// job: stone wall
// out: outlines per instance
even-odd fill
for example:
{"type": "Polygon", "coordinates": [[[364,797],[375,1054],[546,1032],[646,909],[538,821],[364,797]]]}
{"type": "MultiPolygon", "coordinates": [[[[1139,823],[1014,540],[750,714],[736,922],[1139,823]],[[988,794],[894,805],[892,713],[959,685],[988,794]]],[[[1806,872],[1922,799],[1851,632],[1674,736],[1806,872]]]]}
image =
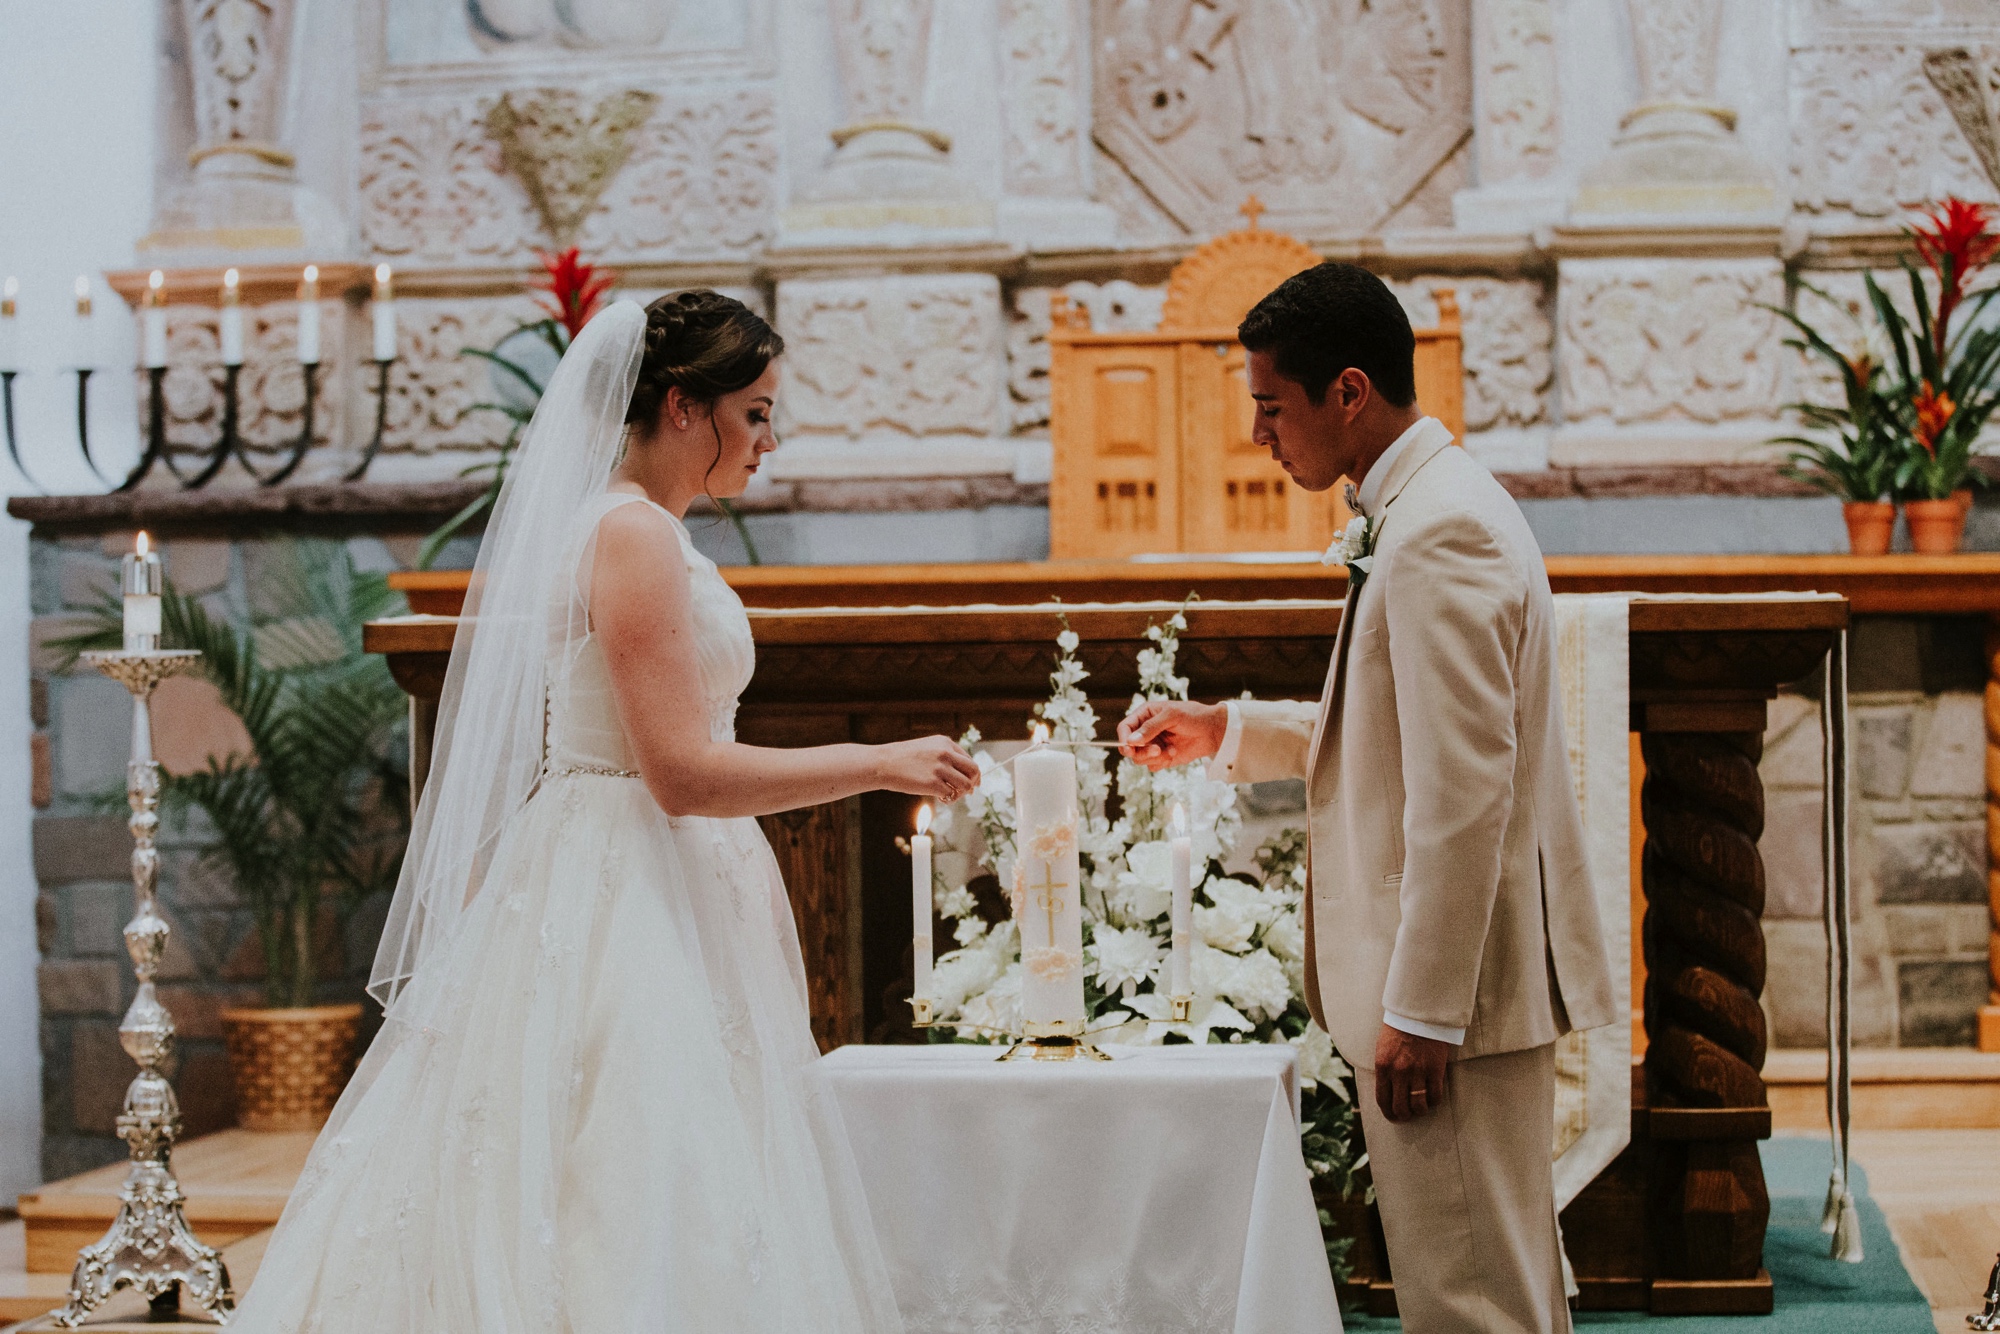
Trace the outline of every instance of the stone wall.
{"type": "MultiPolygon", "coordinates": [[[[124,688],[82,667],[65,671],[50,641],[76,632],[107,588],[116,588],[118,558],[133,545],[130,532],[54,534],[39,529],[31,544],[34,849],[44,1124],[43,1173],[58,1179],[125,1155],[113,1125],[135,1066],[118,1044],[117,1025],[136,988],[120,932],[134,912],[123,791],[133,706],[124,688]]],[[[235,1002],[261,1003],[264,968],[253,919],[227,869],[202,856],[203,831],[198,818],[181,827],[164,820],[158,898],[172,931],[159,971],[159,994],[178,1026],[180,1060],[175,1080],[190,1136],[233,1124],[234,1095],[221,1039],[219,1010],[235,1002]]],[[[184,592],[199,595],[210,612],[244,624],[271,585],[258,574],[293,537],[281,531],[233,536],[177,534],[169,529],[160,545],[169,579],[184,592]]],[[[200,769],[210,756],[248,746],[241,726],[208,683],[184,677],[162,685],[153,704],[156,752],[169,773],[200,769]]],[[[357,999],[365,982],[387,901],[377,898],[343,922],[327,907],[315,933],[321,1002],[357,999]]],[[[387,571],[408,566],[423,535],[420,529],[329,535],[322,524],[317,540],[343,542],[359,569],[387,571]]],[[[463,543],[447,553],[463,563],[472,551],[463,543]]]]}
{"type": "MultiPolygon", "coordinates": [[[[1854,909],[1854,1035],[1857,1045],[1876,1047],[1969,1046],[1989,990],[1983,678],[1978,620],[1859,617],[1851,640],[1851,878],[1854,909]]],[[[1773,1046],[1812,1046],[1825,1043],[1825,945],[1821,916],[1821,737],[1816,697],[1785,695],[1772,706],[1761,770],[1766,787],[1766,936],[1770,968],[1765,997],[1773,1046]]]]}

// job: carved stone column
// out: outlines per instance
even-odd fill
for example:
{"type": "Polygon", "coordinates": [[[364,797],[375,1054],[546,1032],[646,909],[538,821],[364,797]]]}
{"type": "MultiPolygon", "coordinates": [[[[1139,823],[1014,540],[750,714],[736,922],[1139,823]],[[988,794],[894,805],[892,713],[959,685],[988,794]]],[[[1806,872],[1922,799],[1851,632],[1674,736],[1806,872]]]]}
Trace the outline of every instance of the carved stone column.
{"type": "Polygon", "coordinates": [[[1574,215],[1775,215],[1781,206],[1771,171],[1735,139],[1736,112],[1718,101],[1715,79],[1723,0],[1628,0],[1627,8],[1641,87],[1638,102],[1621,122],[1619,134],[1608,157],[1586,174],[1572,210],[1574,215]]]}
{"type": "Polygon", "coordinates": [[[831,133],[835,151],[825,175],[786,215],[787,231],[868,230],[897,225],[952,231],[990,229],[993,209],[951,166],[951,138],[922,122],[923,92],[930,59],[933,12],[932,0],[831,0],[832,35],[843,87],[845,123],[831,133]]]}
{"type": "Polygon", "coordinates": [[[330,208],[299,185],[292,153],[281,143],[288,86],[288,62],[297,0],[183,0],[168,7],[169,20],[177,14],[193,113],[194,146],[187,159],[192,179],[166,195],[156,210],[151,233],[139,242],[139,250],[167,264],[200,263],[219,257],[236,264],[246,251],[271,259],[313,251],[319,259],[344,253],[342,229],[330,208]]]}
{"type": "Polygon", "coordinates": [[[1554,0],[1474,0],[1472,60],[1475,122],[1474,159],[1477,185],[1453,196],[1455,222],[1463,230],[1492,231],[1556,221],[1567,208],[1567,187],[1557,179],[1561,146],[1554,0]]]}

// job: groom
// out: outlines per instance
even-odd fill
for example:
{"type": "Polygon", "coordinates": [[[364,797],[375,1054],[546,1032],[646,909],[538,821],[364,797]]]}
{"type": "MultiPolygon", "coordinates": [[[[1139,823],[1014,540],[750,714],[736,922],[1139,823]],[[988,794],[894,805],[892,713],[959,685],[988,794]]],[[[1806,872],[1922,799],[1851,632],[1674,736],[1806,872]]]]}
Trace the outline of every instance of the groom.
{"type": "Polygon", "coordinates": [[[1409,1334],[1557,1334],[1569,1330],[1551,1181],[1555,1041],[1566,1032],[1614,1020],[1610,967],[1592,893],[1559,712],[1554,608],[1540,551],[1519,509],[1493,477],[1415,406],[1412,328],[1398,301],[1378,278],[1352,265],[1326,263],[1288,279],[1253,308],[1239,327],[1256,411],[1254,437],[1301,487],[1317,493],[1350,476],[1349,503],[1360,515],[1327,558],[1349,564],[1348,598],[1320,705],[1280,701],[1142,704],[1119,725],[1125,755],[1154,769],[1211,756],[1210,775],[1241,783],[1302,776],[1307,780],[1311,871],[1306,914],[1307,1004],[1358,1076],[1364,1129],[1404,1325],[1409,1334]]]}

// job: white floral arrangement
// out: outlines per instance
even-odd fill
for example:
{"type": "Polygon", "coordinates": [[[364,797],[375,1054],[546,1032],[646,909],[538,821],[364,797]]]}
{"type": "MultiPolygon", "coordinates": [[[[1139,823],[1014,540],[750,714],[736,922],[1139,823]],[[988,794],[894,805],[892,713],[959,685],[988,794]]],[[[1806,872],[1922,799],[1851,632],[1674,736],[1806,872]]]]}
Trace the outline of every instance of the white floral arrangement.
{"type": "MultiPolygon", "coordinates": [[[[1200,763],[1154,772],[1100,748],[1078,746],[1077,756],[1086,1010],[1091,1040],[1140,1045],[1219,1042],[1284,1042],[1296,1048],[1304,1102],[1304,1148],[1314,1177],[1329,1177],[1343,1197],[1365,1191],[1352,1076],[1308,1011],[1304,997],[1305,835],[1288,829],[1255,851],[1256,872],[1223,870],[1243,827],[1236,786],[1210,779],[1200,763]],[[1196,878],[1189,1019],[1173,1023],[1166,991],[1170,935],[1168,819],[1177,802],[1188,820],[1196,878]]],[[[973,728],[961,740],[980,767],[981,783],[957,811],[945,807],[931,828],[940,848],[966,855],[939,859],[934,901],[959,946],[937,960],[932,980],[936,1041],[952,1028],[960,1041],[990,1041],[1021,1028],[1021,948],[1013,916],[988,921],[973,882],[981,871],[1001,886],[1012,886],[1018,837],[1011,769],[983,747],[973,728]],[[975,867],[975,876],[952,883],[945,864],[975,867]]],[[[1100,720],[1080,686],[1089,674],[1076,656],[1081,640],[1064,620],[1050,698],[1034,709],[1055,742],[1093,741],[1100,720]]],[[[1139,701],[1189,698],[1189,680],[1175,674],[1179,634],[1188,624],[1183,610],[1146,630],[1151,645],[1138,653],[1139,701]]],[[[1328,1251],[1338,1273],[1347,1242],[1336,1238],[1328,1251]]]]}

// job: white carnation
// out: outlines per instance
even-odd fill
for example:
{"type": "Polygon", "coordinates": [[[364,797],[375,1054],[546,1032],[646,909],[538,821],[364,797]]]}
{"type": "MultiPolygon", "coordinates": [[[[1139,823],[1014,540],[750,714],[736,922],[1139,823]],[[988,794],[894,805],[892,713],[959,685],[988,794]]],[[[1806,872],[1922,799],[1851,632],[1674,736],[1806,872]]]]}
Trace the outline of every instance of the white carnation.
{"type": "Polygon", "coordinates": [[[1223,968],[1219,991],[1240,1009],[1254,1017],[1274,1020],[1290,1007],[1293,994],[1291,984],[1281,963],[1267,951],[1260,948],[1246,955],[1230,958],[1223,968]]]}
{"type": "Polygon", "coordinates": [[[1316,1022],[1309,1022],[1304,1034],[1289,1040],[1297,1050],[1299,1075],[1306,1088],[1324,1084],[1345,1095],[1341,1082],[1350,1070],[1335,1053],[1330,1037],[1316,1022]]]}
{"type": "Polygon", "coordinates": [[[1264,938],[1264,943],[1273,953],[1286,960],[1301,960],[1304,955],[1304,938],[1303,919],[1299,912],[1288,909],[1279,913],[1268,926],[1264,938]]]}
{"type": "Polygon", "coordinates": [[[1122,929],[1100,925],[1094,931],[1091,952],[1096,962],[1094,973],[1103,989],[1108,992],[1128,983],[1141,985],[1151,980],[1157,972],[1163,954],[1159,940],[1144,928],[1122,929]]]}

